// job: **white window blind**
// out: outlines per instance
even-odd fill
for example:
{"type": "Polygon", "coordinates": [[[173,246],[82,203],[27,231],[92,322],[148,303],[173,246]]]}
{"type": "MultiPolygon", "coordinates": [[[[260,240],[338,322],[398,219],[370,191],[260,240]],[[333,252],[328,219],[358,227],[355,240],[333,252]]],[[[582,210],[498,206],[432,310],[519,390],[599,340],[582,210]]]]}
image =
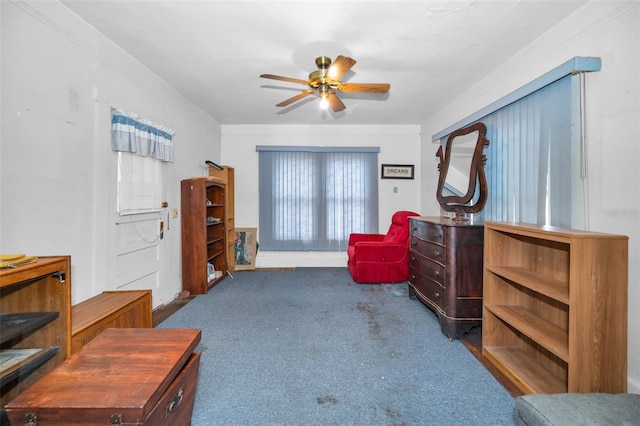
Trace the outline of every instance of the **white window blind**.
{"type": "Polygon", "coordinates": [[[156,211],[161,210],[161,205],[163,200],[164,188],[164,163],[151,157],[144,157],[127,152],[118,152],[118,189],[117,210],[119,214],[123,215],[156,211]]]}

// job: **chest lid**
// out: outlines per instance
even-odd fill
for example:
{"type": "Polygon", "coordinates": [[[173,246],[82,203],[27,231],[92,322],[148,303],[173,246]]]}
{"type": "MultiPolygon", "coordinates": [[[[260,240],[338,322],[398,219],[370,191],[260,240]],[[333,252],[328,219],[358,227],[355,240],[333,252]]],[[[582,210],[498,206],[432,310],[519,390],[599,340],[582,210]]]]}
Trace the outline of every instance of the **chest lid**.
{"type": "Polygon", "coordinates": [[[109,424],[114,415],[119,416],[119,421],[123,424],[143,421],[184,366],[200,341],[201,333],[199,329],[125,329],[106,329],[97,337],[5,406],[6,412],[35,413],[40,424],[63,422],[109,424]]]}

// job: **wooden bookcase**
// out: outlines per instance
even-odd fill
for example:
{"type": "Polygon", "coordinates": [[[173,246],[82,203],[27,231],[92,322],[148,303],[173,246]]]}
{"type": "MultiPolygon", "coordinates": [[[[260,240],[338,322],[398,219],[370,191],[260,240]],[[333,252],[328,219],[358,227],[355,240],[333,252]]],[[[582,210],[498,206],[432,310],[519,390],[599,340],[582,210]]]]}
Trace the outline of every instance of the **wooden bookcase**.
{"type": "Polygon", "coordinates": [[[234,212],[235,196],[234,186],[235,172],[233,167],[228,166],[221,166],[223,170],[219,170],[213,167],[209,166],[209,176],[219,179],[221,183],[225,184],[225,215],[226,219],[227,245],[227,267],[229,271],[235,270],[235,216],[234,212]]]}
{"type": "Polygon", "coordinates": [[[193,294],[204,294],[227,275],[227,255],[225,207],[225,185],[218,181],[202,178],[184,180],[181,182],[182,242],[182,288],[189,291],[193,294]],[[213,266],[215,273],[209,274],[209,265],[213,266]]]}
{"type": "Polygon", "coordinates": [[[34,263],[14,268],[0,269],[0,354],[2,354],[2,365],[0,372],[2,419],[5,405],[66,359],[70,354],[71,329],[70,314],[71,289],[70,256],[58,256],[56,257],[41,257],[34,263]]]}
{"type": "Polygon", "coordinates": [[[626,236],[597,233],[545,226],[488,222],[485,227],[482,353],[524,393],[587,393],[592,392],[625,393],[627,384],[627,296],[628,240],[626,236]]]}

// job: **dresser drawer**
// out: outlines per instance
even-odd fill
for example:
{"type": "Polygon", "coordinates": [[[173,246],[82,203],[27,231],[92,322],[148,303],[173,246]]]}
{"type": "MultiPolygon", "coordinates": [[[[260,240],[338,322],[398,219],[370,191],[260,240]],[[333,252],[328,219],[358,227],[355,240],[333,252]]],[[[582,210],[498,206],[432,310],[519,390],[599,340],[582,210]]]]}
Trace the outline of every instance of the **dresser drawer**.
{"type": "Polygon", "coordinates": [[[446,262],[445,250],[444,246],[420,239],[414,236],[411,236],[410,247],[414,252],[420,253],[426,258],[440,263],[444,265],[446,262]]]}
{"type": "Polygon", "coordinates": [[[411,277],[410,282],[417,291],[421,299],[426,299],[436,305],[442,310],[443,309],[444,289],[440,284],[419,273],[412,268],[411,269],[411,277]]]}
{"type": "Polygon", "coordinates": [[[440,244],[444,244],[444,231],[442,226],[438,224],[430,222],[426,222],[421,220],[413,220],[412,221],[410,217],[411,229],[411,234],[419,238],[427,241],[434,242],[440,244]]]}
{"type": "Polygon", "coordinates": [[[444,286],[445,267],[441,264],[428,259],[413,251],[410,251],[410,266],[415,270],[416,274],[420,274],[435,281],[444,286]]]}

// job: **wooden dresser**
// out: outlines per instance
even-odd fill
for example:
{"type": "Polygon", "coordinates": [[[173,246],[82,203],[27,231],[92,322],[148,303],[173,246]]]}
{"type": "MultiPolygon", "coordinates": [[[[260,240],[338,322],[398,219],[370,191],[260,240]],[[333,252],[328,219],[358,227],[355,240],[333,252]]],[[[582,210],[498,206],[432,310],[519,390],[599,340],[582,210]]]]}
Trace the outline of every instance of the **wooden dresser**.
{"type": "Polygon", "coordinates": [[[413,298],[417,297],[438,316],[442,332],[451,339],[460,337],[472,328],[481,324],[482,314],[483,250],[484,224],[457,222],[445,217],[410,217],[410,267],[409,296],[413,298]]]}

